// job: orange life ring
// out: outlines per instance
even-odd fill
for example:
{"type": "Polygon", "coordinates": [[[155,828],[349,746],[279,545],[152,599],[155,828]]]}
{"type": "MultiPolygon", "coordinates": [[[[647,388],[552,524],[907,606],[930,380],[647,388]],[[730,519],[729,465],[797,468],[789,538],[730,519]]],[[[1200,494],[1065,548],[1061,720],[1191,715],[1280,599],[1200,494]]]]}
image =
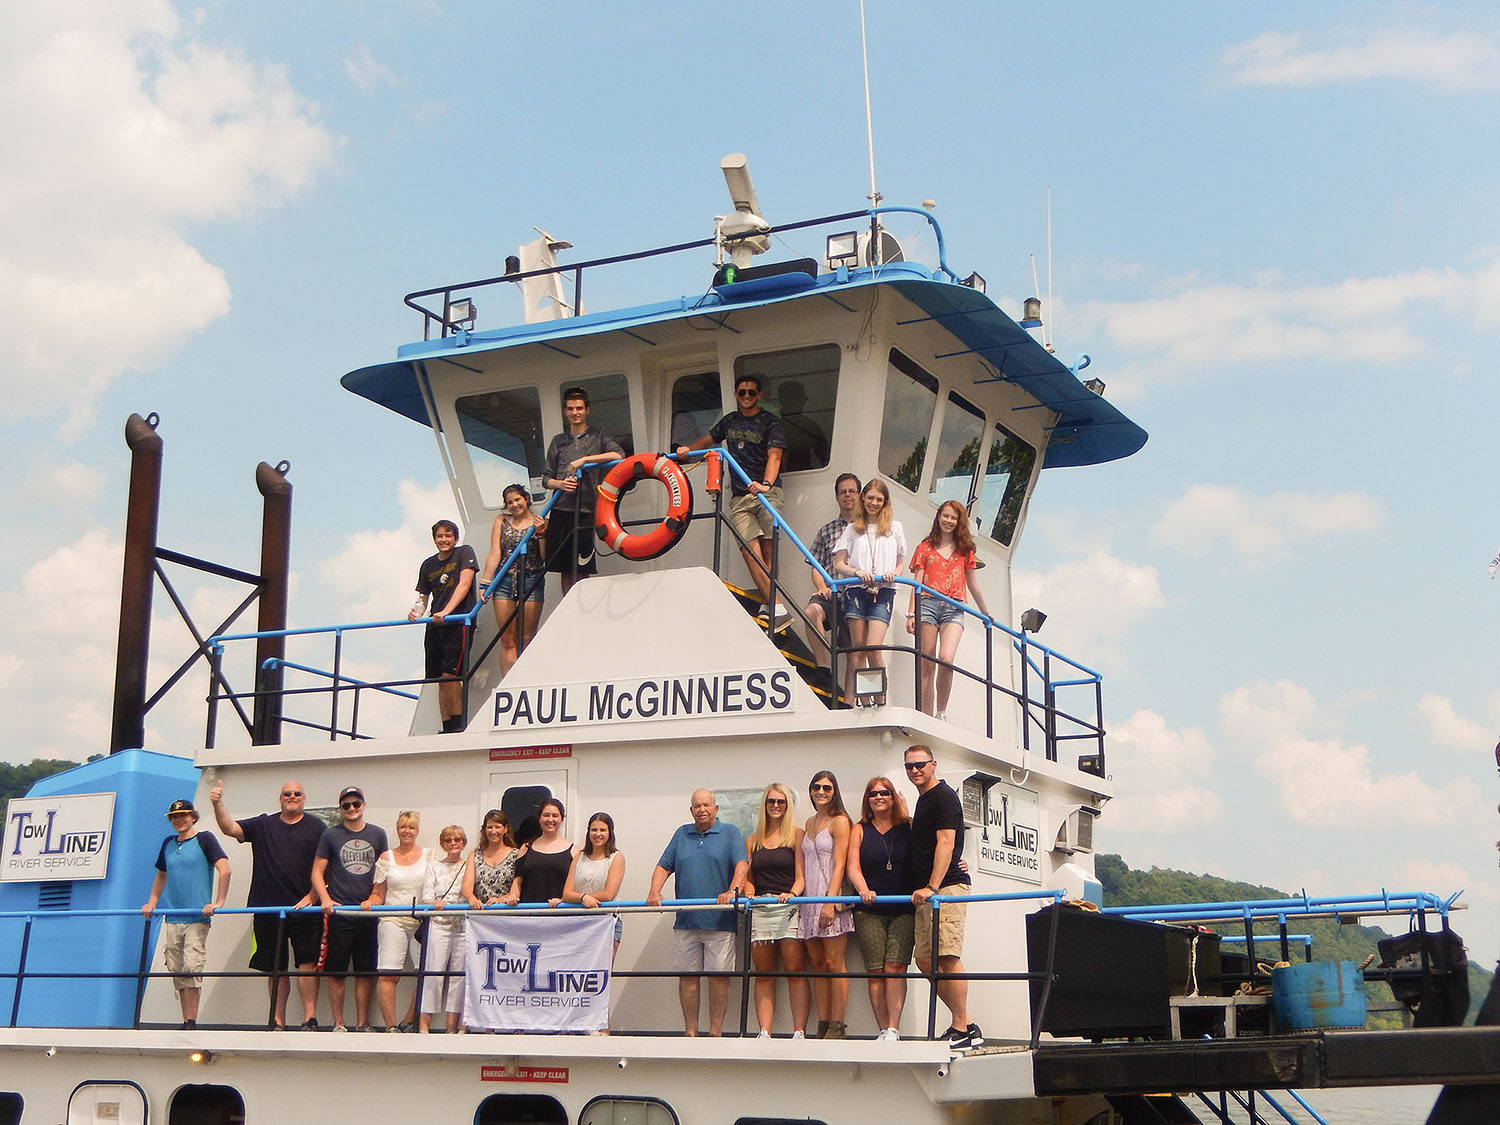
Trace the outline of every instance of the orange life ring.
{"type": "Polygon", "coordinates": [[[623,557],[636,561],[644,561],[656,558],[672,548],[684,535],[690,522],[693,500],[690,482],[681,467],[668,456],[656,453],[643,453],[623,460],[610,469],[599,486],[596,503],[596,533],[601,541],[623,557]],[[668,497],[668,513],[656,528],[641,534],[628,533],[621,525],[617,512],[618,503],[639,481],[654,477],[666,486],[668,497]]]}

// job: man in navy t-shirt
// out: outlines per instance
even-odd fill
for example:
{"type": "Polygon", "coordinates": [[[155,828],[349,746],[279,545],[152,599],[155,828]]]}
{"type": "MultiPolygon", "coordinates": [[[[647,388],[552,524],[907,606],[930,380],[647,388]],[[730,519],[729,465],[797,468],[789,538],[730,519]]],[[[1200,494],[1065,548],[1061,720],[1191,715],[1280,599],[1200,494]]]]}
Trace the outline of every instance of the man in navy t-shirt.
{"type": "Polygon", "coordinates": [[[342,824],[329,826],[320,838],[312,870],[312,888],[329,919],[329,935],[323,969],[328,975],[328,995],[337,1031],[348,1030],[343,1022],[345,979],[351,964],[356,977],[356,1030],[369,1031],[368,1015],[377,960],[376,916],[334,912],[336,906],[361,906],[372,894],[376,861],[389,847],[384,829],[367,823],[364,818],[365,799],[361,789],[350,785],[338,794],[342,824]]]}
{"type": "MultiPolygon", "coordinates": [[[[227,838],[252,845],[253,867],[247,905],[253,907],[307,907],[317,903],[311,891],[311,869],[325,824],[304,812],[306,798],[304,786],[298,780],[287,780],[279,789],[280,812],[235,821],[223,803],[223,782],[217,783],[208,793],[218,826],[227,838]]],[[[274,1006],[273,1027],[284,1028],[291,980],[286,976],[288,942],[299,974],[297,984],[303,1007],[303,1029],[315,1031],[318,978],[314,975],[323,937],[324,919],[315,915],[260,913],[253,915],[253,941],[249,968],[269,974],[268,983],[274,1006]]]]}

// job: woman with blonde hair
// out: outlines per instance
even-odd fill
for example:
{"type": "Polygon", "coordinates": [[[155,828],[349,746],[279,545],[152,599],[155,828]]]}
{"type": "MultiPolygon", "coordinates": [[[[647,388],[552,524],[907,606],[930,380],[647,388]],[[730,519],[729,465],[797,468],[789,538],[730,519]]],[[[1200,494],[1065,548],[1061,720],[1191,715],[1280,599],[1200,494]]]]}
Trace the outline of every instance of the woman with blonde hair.
{"type": "MultiPolygon", "coordinates": [[[[971,592],[976,606],[988,616],[984,595],[969,573],[979,566],[966,512],[961,503],[949,499],[937,509],[929,535],[917,545],[910,565],[915,579],[955,602],[966,603],[971,592]]],[[[953,664],[964,629],[964,612],[949,602],[933,596],[922,597],[919,612],[915,587],[906,617],[906,630],[920,641],[920,709],[945,721],[953,682],[953,664]]]]}
{"type": "MultiPolygon", "coordinates": [[[[790,790],[779,782],[766,786],[758,816],[757,830],[746,842],[749,871],[744,893],[753,898],[775,897],[775,903],[754,904],[751,917],[751,957],[756,974],[775,973],[779,956],[788,974],[800,974],[806,969],[806,949],[799,938],[798,909],[787,900],[801,894],[805,883],[801,847],[803,832],[796,826],[794,801],[790,790]]],[[[793,1039],[803,1039],[812,1001],[808,980],[800,975],[787,977],[793,1021],[793,1039]]],[[[758,974],[755,981],[755,1005],[761,1038],[770,1038],[774,1017],[776,978],[758,974]]]]}
{"type": "MultiPolygon", "coordinates": [[[[833,569],[837,577],[858,577],[862,585],[844,588],[843,613],[848,625],[851,647],[850,669],[885,666],[884,654],[877,649],[884,643],[891,619],[895,596],[895,582],[907,553],[903,526],[892,518],[889,487],[880,479],[872,479],[864,488],[852,522],[845,528],[835,549],[833,569]],[[871,651],[859,651],[864,646],[872,646],[871,651]]],[[[873,698],[876,705],[885,703],[884,694],[873,698]]]]}
{"type": "MultiPolygon", "coordinates": [[[[362,905],[367,909],[373,906],[415,906],[421,896],[431,853],[415,843],[420,830],[420,814],[408,809],[399,813],[396,823],[397,847],[383,853],[377,860],[371,896],[362,905]]],[[[377,928],[377,968],[380,974],[377,986],[377,998],[388,1032],[407,1032],[415,1029],[415,993],[405,1020],[397,1024],[395,1002],[399,975],[409,966],[415,968],[421,964],[422,944],[417,935],[419,921],[414,911],[408,915],[381,913],[377,928]]]]}
{"type": "MultiPolygon", "coordinates": [[[[814,977],[813,989],[819,1013],[818,1038],[843,1039],[849,982],[844,976],[847,936],[853,929],[852,917],[845,906],[831,903],[815,904],[803,903],[799,908],[800,932],[807,949],[809,966],[813,973],[836,975],[814,977]]],[[[837,780],[829,770],[818,771],[809,784],[809,797],[815,813],[806,824],[801,843],[806,897],[838,896],[842,894],[851,824],[842,801],[837,780]]]]}
{"type": "Polygon", "coordinates": [[[913,873],[907,856],[912,825],[903,796],[887,776],[875,776],[865,783],[860,821],[852,827],[849,840],[847,869],[850,882],[865,904],[855,912],[854,925],[866,968],[870,1003],[880,1030],[877,1040],[896,1041],[907,990],[906,972],[913,953],[915,916],[910,897],[921,881],[913,873]],[[876,896],[901,897],[902,903],[876,904],[876,896]]]}

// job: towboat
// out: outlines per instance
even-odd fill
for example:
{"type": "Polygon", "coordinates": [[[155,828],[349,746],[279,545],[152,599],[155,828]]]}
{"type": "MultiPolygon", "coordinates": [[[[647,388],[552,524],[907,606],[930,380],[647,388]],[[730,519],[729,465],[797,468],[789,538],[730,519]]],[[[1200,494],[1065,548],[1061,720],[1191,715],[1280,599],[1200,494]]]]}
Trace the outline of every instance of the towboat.
{"type": "MultiPolygon", "coordinates": [[[[260,573],[175,554],[155,543],[152,485],[164,462],[154,418],[133,417],[126,434],[134,454],[113,754],[41,783],[7,815],[5,883],[0,884],[0,1125],[267,1122],[288,1111],[502,1122],[718,1125],[734,1122],[1105,1122],[1168,1120],[1146,1094],[1404,1080],[1399,1069],[1331,1070],[1323,1030],[1293,1040],[1233,1035],[1250,1018],[1214,987],[1222,967],[1199,921],[1249,918],[1229,907],[1154,921],[1109,918],[1093,868],[1097,825],[1111,798],[1101,673],[1037,639],[1043,614],[1013,603],[1009,571],[1042,473],[1102,466],[1139,451],[1148,435],[1083,377],[1087,356],[1066,365],[1037,336],[1038,309],[1003,312],[978,273],[954,260],[931,207],[875,206],[783,225],[762,218],[742,156],[722,162],[734,207],[702,239],[561,264],[567,244],[543,234],[496,275],[407,295],[421,338],[342,377],[349,392],[432,430],[465,540],[483,558],[508,485],[521,484],[545,516],[577,495],[543,487],[547,439],[565,429],[563,392],[579,386],[626,456],[609,470],[593,578],[546,577],[544,614],[502,678],[492,602],[469,613],[461,730],[442,731],[438,684],[418,677],[420,620],[290,624],[285,620],[290,489],[284,467],[260,466],[268,520],[260,573]],[[594,810],[611,813],[628,866],[613,912],[624,930],[603,994],[610,1033],[398,1034],[272,1033],[264,978],[250,970],[249,849],[225,841],[236,874],[228,903],[212,924],[200,1019],[185,1029],[157,946],[158,922],[140,917],[168,802],[186,795],[206,814],[216,784],[238,818],[271,809],[286,777],[304,784],[309,812],[335,823],[340,790],[361,788],[369,821],[391,831],[404,809],[420,812],[427,846],[443,824],[467,825],[473,844],[485,809],[505,809],[515,824],[553,797],[570,810],[564,832],[580,842],[594,810]],[[953,1052],[934,983],[913,968],[899,1040],[878,1034],[855,941],[849,942],[847,1035],[841,1039],[792,1038],[783,978],[771,1037],[756,1034],[744,900],[733,900],[739,944],[724,1037],[685,1037],[672,956],[674,914],[705,902],[648,903],[653,868],[700,788],[714,792],[722,819],[750,834],[767,783],[784,782],[801,807],[814,771],[835,773],[855,814],[864,778],[888,776],[914,801],[902,758],[910,745],[926,746],[964,805],[964,857],[972,882],[963,964],[984,1046],[953,1052]],[[968,511],[988,613],[963,604],[951,699],[939,714],[900,614],[909,598],[942,599],[900,574],[897,617],[874,664],[835,633],[821,646],[805,615],[815,572],[839,587],[808,546],[836,512],[835,481],[841,473],[884,481],[912,549],[949,499],[968,511]],[[143,745],[150,604],[163,560],[250,584],[258,627],[204,630],[185,664],[210,668],[204,746],[186,754],[143,745]],[[733,408],[735,383],[755,374],[787,435],[766,602],[750,579],[729,514],[734,481],[751,479],[731,443],[679,453],[733,408]],[[1106,981],[1080,984],[1060,962],[1112,962],[1121,930],[1090,931],[1114,921],[1162,968],[1161,992],[1125,1016],[1106,981]],[[684,280],[650,303],[599,310],[589,304],[613,270],[659,278],[670,261],[684,280]],[[1184,1041],[1168,994],[1212,995],[1209,1040],[1184,1041]],[[395,677],[360,651],[375,635],[407,639],[411,672],[395,677]]],[[[1452,899],[1418,893],[1258,906],[1286,940],[1288,917],[1386,913],[1446,921],[1452,899]]],[[[601,979],[556,964],[538,981],[544,948],[532,944],[524,992],[598,1011],[601,979]]],[[[1452,1052],[1444,1065],[1403,1062],[1432,1081],[1463,1068],[1452,1052]]],[[[587,921],[585,909],[506,913],[587,921]]],[[[399,984],[398,1003],[428,983],[411,970],[399,984]]],[[[491,588],[521,564],[525,543],[498,567],[491,588]]]]}

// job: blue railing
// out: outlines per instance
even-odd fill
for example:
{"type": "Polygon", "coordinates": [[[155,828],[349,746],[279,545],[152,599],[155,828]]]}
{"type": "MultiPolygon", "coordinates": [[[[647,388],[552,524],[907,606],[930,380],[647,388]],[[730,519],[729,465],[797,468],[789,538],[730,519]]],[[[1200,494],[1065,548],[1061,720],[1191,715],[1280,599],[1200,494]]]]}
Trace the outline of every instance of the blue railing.
{"type": "MultiPolygon", "coordinates": [[[[895,582],[911,589],[918,600],[931,598],[954,607],[984,630],[985,665],[983,674],[920,652],[915,638],[911,645],[889,643],[857,650],[907,652],[914,656],[915,698],[922,704],[921,662],[930,661],[984,687],[985,737],[996,737],[996,697],[1012,699],[1021,710],[1021,748],[1030,753],[1034,734],[1040,733],[1047,760],[1058,760],[1060,745],[1071,740],[1087,740],[1096,753],[1079,761],[1080,766],[1103,777],[1102,675],[965,603],[956,601],[903,574],[895,582]],[[1073,689],[1085,689],[1091,697],[1084,714],[1060,707],[1058,695],[1073,689]],[[1013,688],[1008,683],[1009,660],[999,660],[997,651],[1015,651],[1020,657],[1020,686],[1013,688]],[[1054,667],[1060,667],[1062,678],[1054,678],[1054,667]]],[[[225,644],[269,637],[331,635],[334,647],[332,667],[326,670],[273,657],[261,669],[257,692],[274,694],[280,699],[302,695],[330,695],[328,724],[290,717],[278,706],[278,721],[328,732],[331,739],[359,736],[358,716],[361,693],[373,691],[413,700],[416,694],[404,689],[429,683],[425,678],[378,681],[360,680],[343,672],[345,634],[431,623],[430,615],[412,621],[397,619],[212,636],[207,642],[213,668],[205,745],[214,746],[218,701],[239,697],[220,688],[225,644]],[[279,671],[288,668],[329,683],[299,688],[280,687],[279,671]],[[340,698],[345,691],[354,693],[348,728],[340,728],[340,698]]],[[[763,496],[756,497],[774,523],[770,580],[778,599],[784,590],[779,578],[782,541],[789,543],[797,558],[815,570],[832,589],[858,586],[859,579],[834,576],[825,569],[787,521],[763,496]]],[[[444,620],[472,630],[482,606],[525,556],[535,532],[529,527],[516,548],[505,557],[471,610],[444,620]]],[[[685,463],[714,456],[745,486],[752,479],[722,445],[671,457],[685,463]]],[[[719,491],[714,512],[694,514],[691,519],[713,518],[716,526],[714,553],[715,567],[722,573],[722,527],[740,539],[723,515],[719,491]]],[[[849,659],[855,649],[837,645],[838,621],[834,620],[831,636],[833,698],[838,698],[839,659],[849,659]]],[[[551,494],[540,512],[548,516],[565,494],[560,491],[551,494]]],[[[807,623],[797,599],[789,599],[794,612],[807,623]]],[[[488,648],[471,662],[470,675],[489,652],[488,648]]],[[[591,471],[619,462],[587,466],[591,471]]]]}

